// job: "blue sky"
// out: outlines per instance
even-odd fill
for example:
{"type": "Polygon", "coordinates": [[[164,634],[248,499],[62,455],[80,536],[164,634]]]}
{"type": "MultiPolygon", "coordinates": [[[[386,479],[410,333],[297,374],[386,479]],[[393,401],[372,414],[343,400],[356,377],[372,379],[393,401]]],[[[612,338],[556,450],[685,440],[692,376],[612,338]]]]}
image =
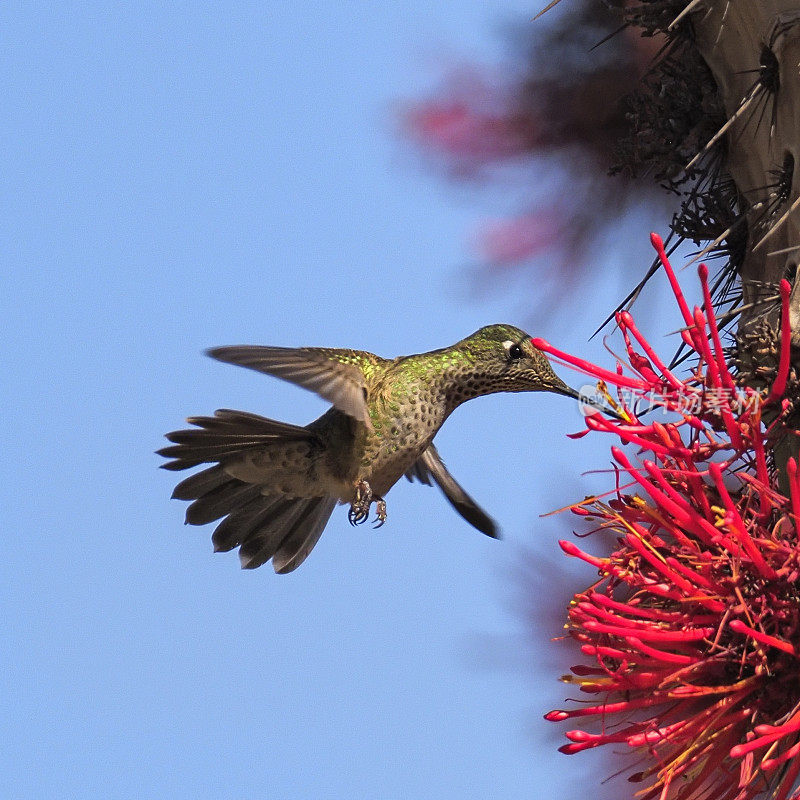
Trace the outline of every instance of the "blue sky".
{"type": "MultiPolygon", "coordinates": [[[[303,425],[325,410],[325,403],[295,387],[203,357],[207,346],[237,343],[362,347],[387,356],[441,347],[490,322],[509,322],[596,357],[601,346],[584,344],[625,282],[612,280],[607,302],[592,285],[571,301],[572,312],[537,325],[536,279],[517,281],[481,297],[471,289],[463,234],[480,211],[478,195],[456,194],[423,170],[394,134],[391,115],[397,99],[417,96],[437,75],[428,68],[446,48],[480,60],[498,56],[503,23],[527,21],[538,8],[519,0],[496,2],[429,3],[5,4],[2,12],[2,229],[4,349],[2,502],[7,544],[0,567],[3,745],[0,749],[0,794],[16,798],[488,798],[570,797],[602,761],[568,759],[555,751],[562,730],[540,720],[567,693],[556,679],[573,657],[549,639],[560,634],[557,616],[529,620],[565,589],[556,540],[567,533],[566,521],[538,516],[590,491],[574,467],[607,464],[602,447],[563,438],[581,424],[566,399],[519,395],[483,397],[456,411],[436,441],[452,472],[503,526],[503,541],[484,538],[454,514],[437,491],[403,482],[388,496],[389,520],[384,529],[352,528],[339,508],[310,559],[290,576],[240,571],[236,554],[212,555],[209,529],[183,527],[184,504],[169,500],[174,481],[153,453],[186,416],[232,406],[303,425]]],[[[637,230],[638,254],[649,260],[645,223],[637,230]]],[[[574,590],[592,579],[582,571],[574,590]]]]}

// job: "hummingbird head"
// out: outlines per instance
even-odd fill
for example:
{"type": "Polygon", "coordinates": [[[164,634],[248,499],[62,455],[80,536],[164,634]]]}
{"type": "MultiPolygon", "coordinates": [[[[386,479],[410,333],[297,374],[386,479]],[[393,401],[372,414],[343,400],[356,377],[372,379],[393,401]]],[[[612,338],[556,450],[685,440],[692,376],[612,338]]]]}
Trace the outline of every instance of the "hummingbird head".
{"type": "Polygon", "coordinates": [[[556,375],[544,354],[532,344],[532,337],[520,329],[509,325],[499,324],[482,328],[460,343],[470,354],[474,363],[474,378],[485,384],[481,393],[535,391],[548,391],[579,399],[579,393],[569,387],[556,375]]]}

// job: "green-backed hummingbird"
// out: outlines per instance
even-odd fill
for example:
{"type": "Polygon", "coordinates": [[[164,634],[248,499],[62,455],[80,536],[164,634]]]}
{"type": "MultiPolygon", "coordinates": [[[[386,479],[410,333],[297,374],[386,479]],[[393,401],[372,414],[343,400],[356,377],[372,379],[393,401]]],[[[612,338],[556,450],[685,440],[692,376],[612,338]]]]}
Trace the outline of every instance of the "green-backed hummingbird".
{"type": "Polygon", "coordinates": [[[544,354],[533,345],[530,336],[514,326],[498,324],[485,327],[447,348],[387,360],[368,352],[348,349],[241,346],[220,347],[207,351],[211,357],[288,380],[316,393],[334,404],[326,413],[303,428],[245,412],[219,409],[212,417],[192,417],[187,420],[194,428],[166,434],[173,445],[157,451],[172,461],[162,466],[177,471],[203,464],[213,464],[178,484],[172,497],[190,501],[185,522],[199,526],[222,518],[211,538],[216,552],[238,548],[242,568],[256,568],[271,559],[276,573],[287,573],[299,566],[313,549],[338,502],[350,505],[349,519],[352,524],[364,522],[374,501],[378,526],[386,520],[385,494],[403,476],[428,484],[435,482],[459,514],[481,532],[497,538],[496,524],[451,477],[432,442],[437,432],[453,410],[466,400],[496,392],[547,391],[580,399],[580,395],[556,376],[544,354]]]}

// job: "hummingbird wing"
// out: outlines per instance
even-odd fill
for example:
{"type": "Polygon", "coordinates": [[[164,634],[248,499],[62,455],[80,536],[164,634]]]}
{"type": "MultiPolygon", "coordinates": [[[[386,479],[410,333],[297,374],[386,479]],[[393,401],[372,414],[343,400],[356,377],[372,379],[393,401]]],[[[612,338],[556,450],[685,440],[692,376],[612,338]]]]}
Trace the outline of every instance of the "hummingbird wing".
{"type": "Polygon", "coordinates": [[[493,538],[499,538],[499,533],[495,522],[464,490],[455,480],[445,466],[435,447],[432,443],[405,474],[409,481],[416,479],[425,484],[431,486],[431,479],[438,485],[447,499],[459,514],[474,527],[483,533],[493,538]]]}
{"type": "Polygon", "coordinates": [[[213,348],[207,351],[208,355],[221,361],[242,366],[289,381],[318,394],[346,414],[370,426],[367,402],[368,379],[385,360],[368,352],[330,348],[290,348],[242,345],[213,348]]]}

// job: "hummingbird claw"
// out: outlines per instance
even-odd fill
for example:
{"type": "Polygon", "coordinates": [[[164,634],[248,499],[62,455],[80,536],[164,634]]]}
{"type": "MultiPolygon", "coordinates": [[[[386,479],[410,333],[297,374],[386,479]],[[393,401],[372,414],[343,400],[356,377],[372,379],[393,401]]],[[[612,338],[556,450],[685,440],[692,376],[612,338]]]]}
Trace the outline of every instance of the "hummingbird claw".
{"type": "Polygon", "coordinates": [[[387,518],[386,503],[382,498],[377,500],[376,501],[376,516],[373,527],[376,529],[382,527],[386,521],[387,518]]]}
{"type": "Polygon", "coordinates": [[[353,509],[352,507],[348,513],[348,520],[352,526],[355,526],[362,523],[367,520],[367,515],[360,511],[353,509]]]}
{"type": "Polygon", "coordinates": [[[372,491],[368,483],[363,480],[359,480],[355,486],[355,498],[348,513],[348,519],[351,525],[355,526],[364,522],[368,519],[370,506],[373,498],[372,491]]]}

